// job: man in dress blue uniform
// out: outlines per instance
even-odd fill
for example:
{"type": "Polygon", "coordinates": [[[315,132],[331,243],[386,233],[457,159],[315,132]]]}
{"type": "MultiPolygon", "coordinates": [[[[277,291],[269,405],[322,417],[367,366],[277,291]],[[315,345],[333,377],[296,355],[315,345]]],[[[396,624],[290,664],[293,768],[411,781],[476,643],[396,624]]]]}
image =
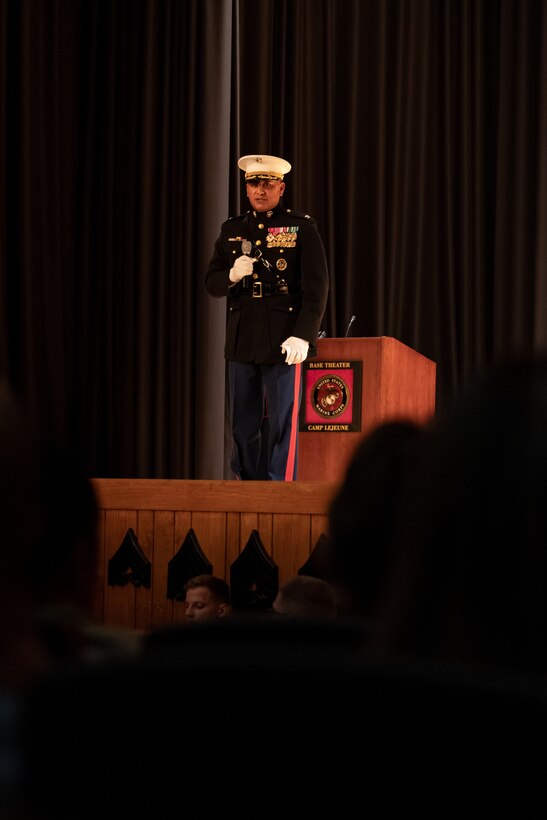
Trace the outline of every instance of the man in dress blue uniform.
{"type": "Polygon", "coordinates": [[[246,192],[252,209],[223,223],[206,275],[206,288],[213,297],[227,297],[227,319],[225,357],[228,361],[230,405],[233,445],[231,467],[235,477],[244,480],[295,480],[297,476],[297,446],[298,420],[302,391],[302,361],[316,355],[316,341],[326,305],[329,285],[325,251],[315,220],[308,215],[284,208],[280,202],[285,189],[284,177],[292,166],[282,158],[266,155],[248,155],[239,159],[238,166],[245,174],[246,192]],[[268,440],[263,442],[264,417],[267,416],[268,440]]]}

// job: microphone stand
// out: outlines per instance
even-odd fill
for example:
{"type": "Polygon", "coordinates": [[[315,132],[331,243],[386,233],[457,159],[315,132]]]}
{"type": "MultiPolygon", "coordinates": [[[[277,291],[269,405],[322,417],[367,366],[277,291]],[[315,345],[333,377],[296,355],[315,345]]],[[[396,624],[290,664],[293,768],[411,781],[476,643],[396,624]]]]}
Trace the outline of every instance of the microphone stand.
{"type": "Polygon", "coordinates": [[[347,338],[351,327],[355,320],[356,320],[356,316],[354,315],[352,315],[349,322],[345,335],[345,338],[347,338]]]}

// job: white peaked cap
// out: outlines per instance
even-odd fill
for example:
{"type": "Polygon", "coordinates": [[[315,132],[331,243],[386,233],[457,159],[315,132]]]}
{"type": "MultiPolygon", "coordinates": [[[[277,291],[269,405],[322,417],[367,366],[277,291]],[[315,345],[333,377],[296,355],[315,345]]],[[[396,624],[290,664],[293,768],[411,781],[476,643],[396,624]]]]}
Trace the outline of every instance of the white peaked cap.
{"type": "Polygon", "coordinates": [[[279,157],[266,155],[248,155],[241,157],[238,161],[238,165],[245,173],[245,180],[256,178],[272,178],[282,180],[284,175],[291,170],[291,164],[279,157]]]}

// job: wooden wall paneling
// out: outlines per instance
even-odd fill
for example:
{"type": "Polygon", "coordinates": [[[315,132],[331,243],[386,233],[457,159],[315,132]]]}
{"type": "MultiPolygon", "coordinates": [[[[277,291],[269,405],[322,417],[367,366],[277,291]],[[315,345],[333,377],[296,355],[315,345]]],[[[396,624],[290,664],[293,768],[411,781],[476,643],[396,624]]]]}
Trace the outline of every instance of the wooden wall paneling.
{"type": "Polygon", "coordinates": [[[172,600],[172,624],[181,623],[186,622],[185,611],[185,605],[184,601],[180,600],[172,600]]]}
{"type": "Polygon", "coordinates": [[[205,511],[246,512],[250,513],[265,512],[273,513],[290,511],[297,503],[300,512],[319,512],[324,508],[326,498],[331,494],[333,481],[328,480],[320,481],[314,475],[314,481],[280,482],[259,481],[247,482],[228,481],[141,479],[92,479],[99,496],[99,507],[106,509],[160,509],[205,511]]]}
{"type": "Polygon", "coordinates": [[[135,612],[136,602],[136,587],[129,582],[124,586],[108,586],[108,563],[111,557],[116,553],[127,533],[128,529],[132,528],[137,535],[137,512],[133,510],[109,510],[106,514],[105,541],[105,575],[103,580],[105,593],[105,622],[114,627],[123,627],[136,628],[135,612]]]}
{"type": "Polygon", "coordinates": [[[259,515],[255,512],[240,512],[240,519],[239,548],[239,553],[244,549],[250,537],[253,530],[259,531],[259,515]]]}
{"type": "Polygon", "coordinates": [[[306,514],[301,515],[295,514],[277,514],[275,518],[272,543],[272,558],[279,567],[279,580],[280,584],[297,573],[299,568],[308,559],[310,552],[310,515],[306,514]]]}
{"type": "Polygon", "coordinates": [[[226,522],[226,548],[224,572],[222,577],[229,583],[230,579],[230,569],[231,565],[236,559],[240,553],[242,548],[240,545],[241,541],[241,514],[238,513],[228,512],[226,522]]]}
{"type": "Polygon", "coordinates": [[[94,593],[93,591],[92,611],[91,616],[93,620],[99,623],[104,622],[105,616],[105,591],[104,580],[107,575],[105,551],[106,551],[106,539],[105,535],[106,519],[106,512],[99,508],[97,526],[97,553],[96,574],[90,581],[93,585],[94,593]]]}
{"type": "MultiPolygon", "coordinates": [[[[176,511],[174,515],[174,539],[173,556],[177,554],[183,543],[191,527],[191,511],[176,511]]],[[[172,601],[172,618],[174,623],[185,621],[185,610],[184,601],[172,601]]]]}
{"type": "Polygon", "coordinates": [[[135,627],[140,630],[145,630],[149,629],[152,623],[152,607],[155,569],[154,550],[154,513],[149,510],[139,510],[137,513],[137,523],[134,529],[139,544],[143,551],[151,562],[151,588],[140,587],[135,590],[135,627]]]}
{"type": "Polygon", "coordinates": [[[173,602],[167,598],[167,581],[169,560],[173,557],[175,549],[175,537],[174,514],[173,510],[159,510],[150,513],[153,517],[153,528],[151,536],[153,540],[153,545],[151,558],[152,562],[151,619],[153,627],[171,624],[173,620],[173,602]]]}
{"type": "Polygon", "coordinates": [[[226,514],[222,512],[192,512],[192,527],[196,535],[198,541],[203,551],[213,566],[213,574],[222,578],[226,561],[226,514]]]}
{"type": "Polygon", "coordinates": [[[93,479],[100,509],[98,573],[104,573],[98,580],[95,610],[98,621],[114,626],[142,629],[184,619],[184,604],[167,599],[167,576],[169,562],[182,545],[192,526],[201,547],[213,565],[215,573],[229,582],[231,566],[250,539],[253,530],[257,530],[265,548],[278,566],[281,579],[295,574],[307,558],[320,536],[327,531],[329,502],[337,485],[332,482],[256,482],[125,479],[93,479]],[[152,589],[136,588],[129,583],[124,587],[108,587],[108,563],[123,541],[129,528],[133,529],[141,547],[152,564],[152,589]]]}
{"type": "Polygon", "coordinates": [[[264,547],[271,557],[272,554],[273,546],[273,524],[274,516],[270,513],[260,513],[258,517],[258,524],[257,528],[264,547]]]}
{"type": "Polygon", "coordinates": [[[328,537],[329,523],[328,515],[313,515],[311,518],[311,546],[310,555],[322,534],[328,537]]]}

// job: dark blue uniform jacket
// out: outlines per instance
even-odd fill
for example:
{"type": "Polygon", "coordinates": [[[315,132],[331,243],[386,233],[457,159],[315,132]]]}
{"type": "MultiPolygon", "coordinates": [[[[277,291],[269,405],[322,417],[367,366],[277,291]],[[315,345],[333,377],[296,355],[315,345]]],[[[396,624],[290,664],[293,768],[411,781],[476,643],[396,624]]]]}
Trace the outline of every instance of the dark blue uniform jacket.
{"type": "Polygon", "coordinates": [[[286,337],[295,336],[310,342],[308,357],[316,356],[316,341],[325,310],[328,292],[328,273],[325,251],[315,220],[308,215],[278,206],[274,210],[266,212],[251,211],[229,219],[222,225],[206,275],[206,288],[213,297],[227,297],[228,310],[225,349],[225,359],[246,363],[271,364],[283,363],[285,357],[280,347],[286,337]],[[251,241],[249,255],[258,258],[254,265],[253,275],[230,287],[229,272],[238,256],[250,246],[242,248],[243,239],[251,241]]]}

